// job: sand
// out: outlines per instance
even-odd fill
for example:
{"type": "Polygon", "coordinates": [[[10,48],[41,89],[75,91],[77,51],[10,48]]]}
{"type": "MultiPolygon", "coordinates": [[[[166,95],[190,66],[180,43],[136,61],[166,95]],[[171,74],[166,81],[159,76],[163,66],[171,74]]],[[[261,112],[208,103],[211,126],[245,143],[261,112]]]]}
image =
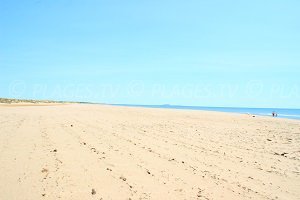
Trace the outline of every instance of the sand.
{"type": "Polygon", "coordinates": [[[199,111],[119,107],[100,105],[89,105],[72,104],[68,105],[38,106],[0,106],[0,200],[26,200],[45,199],[54,200],[61,199],[72,200],[95,199],[99,200],[138,199],[291,199],[300,199],[300,121],[246,115],[199,111]]]}

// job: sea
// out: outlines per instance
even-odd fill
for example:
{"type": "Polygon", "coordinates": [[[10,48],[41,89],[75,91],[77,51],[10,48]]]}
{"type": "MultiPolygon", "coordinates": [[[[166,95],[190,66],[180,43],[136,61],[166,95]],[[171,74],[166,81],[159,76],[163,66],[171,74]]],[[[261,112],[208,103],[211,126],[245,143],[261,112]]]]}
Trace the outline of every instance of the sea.
{"type": "Polygon", "coordinates": [[[167,104],[163,105],[143,105],[123,104],[114,104],[112,105],[123,106],[135,107],[156,108],[177,109],[193,110],[214,111],[232,113],[248,114],[273,117],[272,116],[272,112],[273,112],[277,113],[277,117],[282,118],[295,119],[300,120],[300,109],[296,109],[278,108],[253,108],[233,107],[212,107],[192,106],[172,105],[167,104]]]}

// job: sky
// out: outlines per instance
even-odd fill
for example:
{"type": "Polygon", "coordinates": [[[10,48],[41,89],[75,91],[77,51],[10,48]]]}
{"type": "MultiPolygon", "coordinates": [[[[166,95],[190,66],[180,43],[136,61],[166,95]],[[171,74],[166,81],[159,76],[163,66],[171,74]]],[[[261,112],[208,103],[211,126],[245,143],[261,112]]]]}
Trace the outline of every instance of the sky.
{"type": "Polygon", "coordinates": [[[42,99],[124,104],[149,104],[153,105],[164,104],[203,106],[243,107],[300,108],[300,1],[296,0],[234,0],[108,0],[62,0],[58,1],[48,0],[0,0],[0,97],[31,99],[42,99]]]}

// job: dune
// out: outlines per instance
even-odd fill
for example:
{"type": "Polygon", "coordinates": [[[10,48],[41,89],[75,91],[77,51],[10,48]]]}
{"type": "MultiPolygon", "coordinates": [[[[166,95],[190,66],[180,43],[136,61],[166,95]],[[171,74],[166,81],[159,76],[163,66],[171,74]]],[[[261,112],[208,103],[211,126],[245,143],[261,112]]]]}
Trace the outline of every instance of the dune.
{"type": "Polygon", "coordinates": [[[73,104],[48,104],[41,106],[29,105],[6,106],[2,104],[0,111],[0,199],[6,200],[45,199],[53,200],[62,199],[78,200],[87,199],[117,200],[132,199],[285,199],[300,199],[300,121],[247,115],[201,111],[123,107],[103,105],[73,104]]]}

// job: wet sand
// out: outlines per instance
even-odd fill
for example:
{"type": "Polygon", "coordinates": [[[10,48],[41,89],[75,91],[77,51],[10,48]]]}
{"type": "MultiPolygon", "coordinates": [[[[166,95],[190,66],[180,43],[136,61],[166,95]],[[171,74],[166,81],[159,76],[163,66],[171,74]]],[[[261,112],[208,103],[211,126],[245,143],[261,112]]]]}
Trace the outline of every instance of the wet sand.
{"type": "Polygon", "coordinates": [[[65,199],[75,200],[90,199],[117,200],[132,199],[294,199],[300,199],[300,121],[293,120],[214,112],[122,107],[113,106],[69,104],[70,105],[34,106],[0,106],[0,200],[65,199]]]}

